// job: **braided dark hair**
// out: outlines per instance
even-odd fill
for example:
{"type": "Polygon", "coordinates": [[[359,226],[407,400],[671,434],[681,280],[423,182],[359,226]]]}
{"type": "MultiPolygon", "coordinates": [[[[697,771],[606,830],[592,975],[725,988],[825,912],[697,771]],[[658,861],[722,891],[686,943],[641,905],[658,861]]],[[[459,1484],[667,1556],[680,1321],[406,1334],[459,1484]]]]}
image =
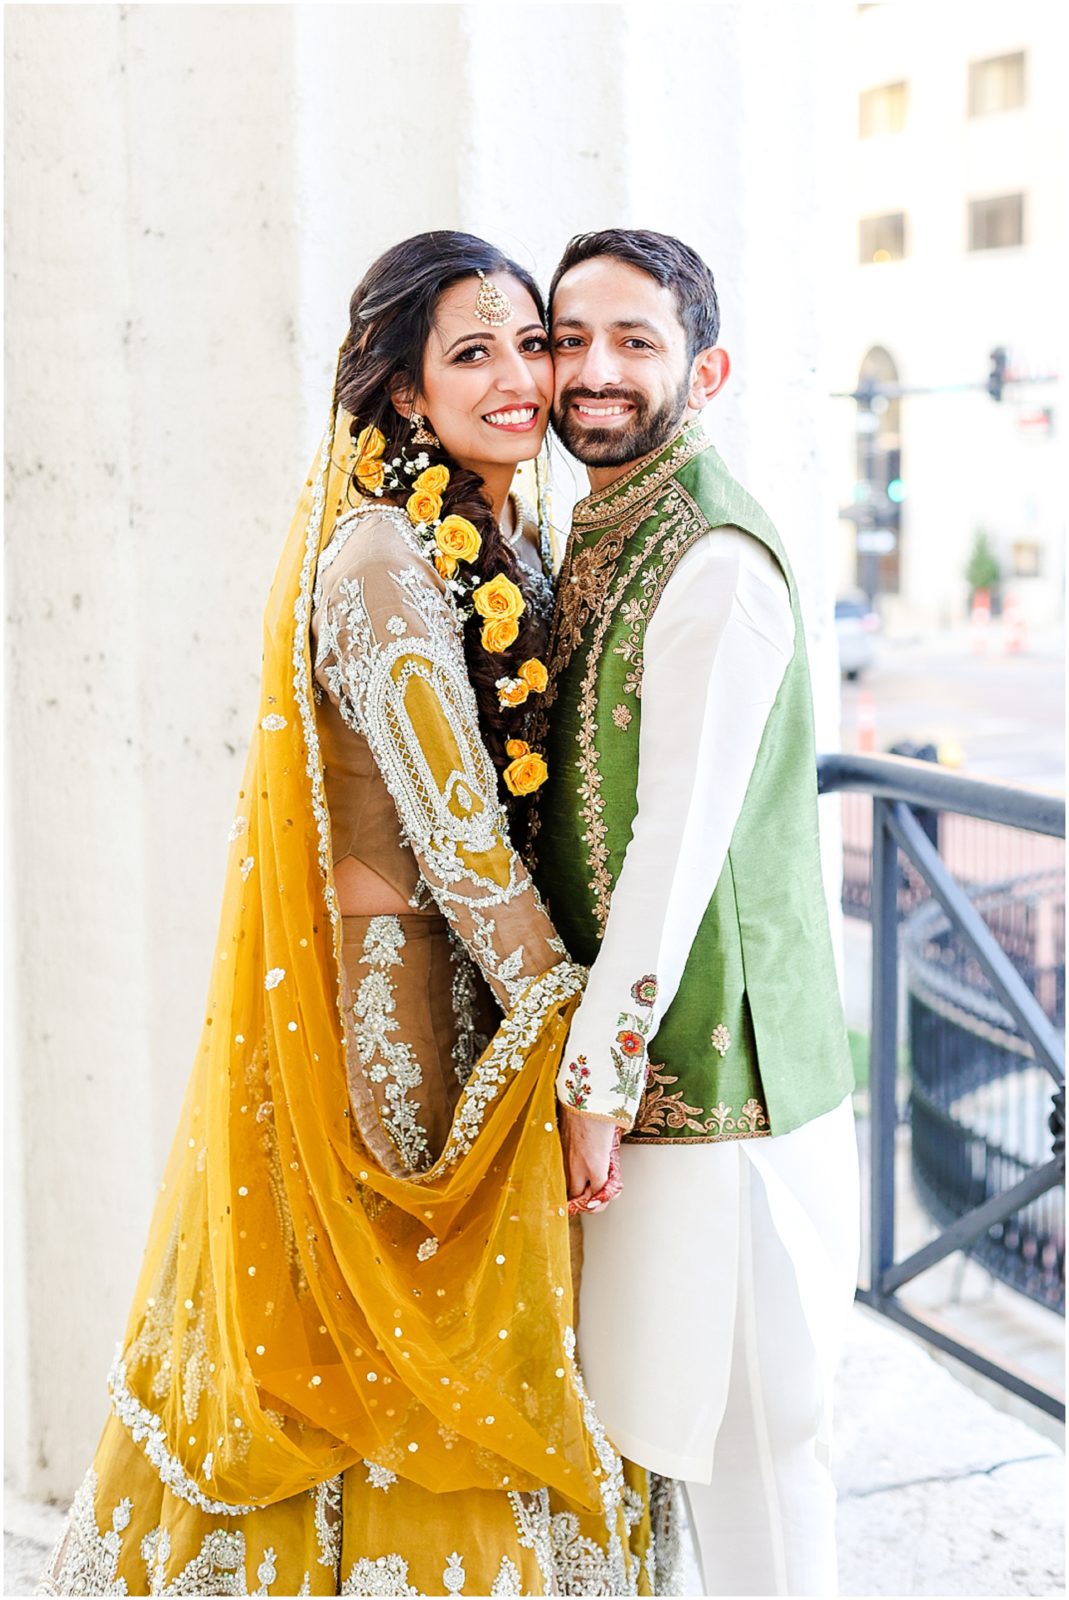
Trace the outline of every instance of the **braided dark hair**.
{"type": "MultiPolygon", "coordinates": [[[[384,436],[387,462],[411,452],[409,420],[398,413],[391,397],[399,385],[420,392],[424,356],[440,294],[455,282],[481,273],[508,272],[525,286],[545,322],[543,297],[530,273],[480,238],[464,233],[444,230],[416,235],[385,252],[370,268],[351,296],[350,329],[339,359],[334,401],[353,416],[353,442],[364,427],[375,426],[384,436]]],[[[462,468],[441,445],[420,445],[432,465],[443,464],[451,475],[443,497],[442,514],[464,516],[480,532],[481,548],[472,565],[484,582],[502,572],[522,590],[529,603],[518,620],[519,632],[514,644],[504,652],[487,652],[480,641],[482,619],[476,614],[465,623],[464,642],[468,672],[477,700],[482,737],[500,774],[509,761],[504,745],[511,736],[495,683],[502,677],[516,677],[520,664],[537,654],[541,644],[527,567],[500,530],[479,474],[462,468]]],[[[354,476],[352,490],[363,492],[354,476]]]]}

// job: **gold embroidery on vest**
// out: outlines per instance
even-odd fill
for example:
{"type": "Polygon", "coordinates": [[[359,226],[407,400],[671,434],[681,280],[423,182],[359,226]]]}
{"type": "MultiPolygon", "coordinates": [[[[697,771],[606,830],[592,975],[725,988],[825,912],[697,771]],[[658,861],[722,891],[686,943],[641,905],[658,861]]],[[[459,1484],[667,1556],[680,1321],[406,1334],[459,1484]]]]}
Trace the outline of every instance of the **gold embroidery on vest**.
{"type": "Polygon", "coordinates": [[[556,694],[556,679],[569,662],[591,617],[599,611],[606,591],[611,583],[627,535],[638,522],[614,530],[589,547],[579,548],[573,543],[569,547],[558,585],[556,604],[550,638],[550,682],[537,709],[535,731],[543,734],[548,710],[556,694]]]}
{"type": "Polygon", "coordinates": [[[668,448],[658,461],[656,452],[650,457],[643,458],[603,491],[592,495],[577,504],[573,513],[573,528],[588,528],[616,522],[631,512],[637,504],[656,496],[668,482],[686,463],[710,447],[710,441],[701,422],[697,421],[687,426],[674,444],[668,448]]]}
{"type": "MultiPolygon", "coordinates": [[[[599,814],[604,808],[597,745],[597,679],[608,631],[624,595],[643,566],[648,570],[642,582],[651,586],[659,577],[664,565],[709,526],[690,498],[679,495],[673,484],[659,501],[660,524],[649,541],[634,551],[625,571],[618,572],[615,587],[601,608],[588,656],[579,695],[580,729],[577,735],[580,813],[584,828],[598,936],[604,935],[613,885],[608,869],[607,829],[599,814]]],[[[626,539],[649,513],[639,510],[620,530],[626,539]]]]}
{"type": "Polygon", "coordinates": [[[678,1076],[664,1072],[652,1063],[649,1068],[646,1091],[630,1136],[656,1143],[675,1143],[679,1140],[657,1136],[670,1130],[686,1130],[698,1136],[694,1143],[768,1136],[771,1132],[766,1111],[756,1098],[748,1099],[736,1117],[733,1108],[721,1101],[706,1114],[701,1106],[687,1104],[681,1091],[667,1093],[668,1086],[678,1083],[678,1076]]]}

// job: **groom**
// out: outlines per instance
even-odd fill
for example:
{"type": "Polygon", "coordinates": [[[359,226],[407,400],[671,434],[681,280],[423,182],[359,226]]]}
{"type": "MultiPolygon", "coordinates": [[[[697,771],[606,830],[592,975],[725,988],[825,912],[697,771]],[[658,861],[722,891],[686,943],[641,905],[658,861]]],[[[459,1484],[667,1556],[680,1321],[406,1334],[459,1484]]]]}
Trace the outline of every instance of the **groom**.
{"type": "Polygon", "coordinates": [[[858,1205],[850,1065],[819,859],[811,692],[797,588],[776,529],[712,448],[701,415],[730,376],[712,273],[689,246],[656,232],[614,229],[573,238],[553,278],[550,300],[556,370],[555,431],[589,471],[591,494],[577,506],[560,580],[547,686],[535,731],[550,767],[532,814],[535,875],[572,957],[592,967],[558,1080],[569,1191],[585,1211],[580,1333],[586,1380],[608,1434],[626,1457],[687,1484],[708,1594],[831,1594],[836,1591],[835,1500],[829,1467],[831,1381],[856,1278],[858,1205]],[[623,1134],[621,1197],[607,1205],[609,1156],[618,1130],[623,1134]]]}

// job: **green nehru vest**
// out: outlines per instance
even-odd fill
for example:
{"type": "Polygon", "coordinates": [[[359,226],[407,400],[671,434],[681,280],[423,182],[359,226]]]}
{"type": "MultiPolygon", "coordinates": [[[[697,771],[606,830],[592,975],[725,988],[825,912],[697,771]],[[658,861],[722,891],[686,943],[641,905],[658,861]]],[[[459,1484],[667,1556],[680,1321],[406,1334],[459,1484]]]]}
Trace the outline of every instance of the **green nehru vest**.
{"type": "Polygon", "coordinates": [[[644,638],[673,568],[698,539],[724,526],[740,528],[771,551],[789,584],[796,648],[771,711],[722,872],[697,933],[678,991],[649,1046],[650,1076],[629,1140],[644,1143],[706,1142],[787,1132],[836,1106],[854,1085],[830,936],[818,843],[815,748],[808,663],[796,587],[780,539],[765,513],[730,475],[698,422],[577,508],[559,587],[549,654],[551,678],[531,737],[545,752],[550,775],[534,798],[531,841],[536,880],[572,958],[589,966],[596,957],[636,813],[644,638]]]}

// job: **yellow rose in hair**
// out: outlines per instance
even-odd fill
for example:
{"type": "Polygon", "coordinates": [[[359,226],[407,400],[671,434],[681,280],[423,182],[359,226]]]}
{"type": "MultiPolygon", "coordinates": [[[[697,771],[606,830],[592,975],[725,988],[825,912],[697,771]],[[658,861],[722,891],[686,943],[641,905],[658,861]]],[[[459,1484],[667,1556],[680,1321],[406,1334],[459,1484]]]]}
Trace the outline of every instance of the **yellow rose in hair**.
{"type": "Polygon", "coordinates": [[[363,429],[358,436],[355,447],[358,459],[362,461],[376,459],[383,455],[385,448],[385,439],[382,433],[374,426],[368,426],[363,429]]]}
{"type": "Polygon", "coordinates": [[[506,753],[512,758],[518,758],[529,753],[530,747],[526,741],[519,739],[512,739],[507,742],[505,747],[506,753]]]}
{"type": "Polygon", "coordinates": [[[535,752],[529,752],[513,760],[504,770],[503,775],[506,786],[513,795],[520,796],[530,794],[544,783],[548,775],[548,768],[542,756],[535,752]]]}
{"type": "Polygon", "coordinates": [[[515,708],[525,703],[530,693],[529,686],[519,678],[501,680],[498,686],[499,700],[499,705],[506,708],[515,708]]]}
{"type": "Polygon", "coordinates": [[[512,618],[495,618],[484,622],[481,634],[481,641],[483,648],[492,653],[500,653],[506,651],[516,640],[519,630],[518,623],[512,618]]]}
{"type": "Polygon", "coordinates": [[[361,488],[373,493],[382,487],[385,479],[385,471],[382,461],[377,459],[369,459],[359,462],[355,470],[355,475],[357,482],[361,488]]]}
{"type": "Polygon", "coordinates": [[[443,579],[452,579],[457,571],[457,561],[451,556],[436,550],[433,560],[436,570],[443,579]]]}
{"type": "Polygon", "coordinates": [[[481,548],[481,537],[478,531],[470,521],[457,515],[450,515],[443,520],[435,532],[435,539],[439,550],[455,559],[470,562],[475,560],[481,548]]]}
{"type": "Polygon", "coordinates": [[[478,614],[486,618],[517,619],[526,608],[524,597],[518,587],[503,573],[499,573],[492,580],[477,587],[472,596],[474,607],[478,614]]]}
{"type": "Polygon", "coordinates": [[[411,494],[406,503],[407,512],[414,523],[430,524],[436,521],[441,514],[442,504],[440,495],[427,491],[416,491],[411,494]]]}
{"type": "Polygon", "coordinates": [[[449,471],[444,465],[435,465],[426,469],[417,476],[413,483],[413,491],[441,495],[448,484],[450,476],[449,471]]]}
{"type": "Polygon", "coordinates": [[[528,685],[530,690],[539,693],[544,692],[548,684],[548,671],[542,662],[536,658],[530,658],[521,665],[518,676],[528,685]]]}

